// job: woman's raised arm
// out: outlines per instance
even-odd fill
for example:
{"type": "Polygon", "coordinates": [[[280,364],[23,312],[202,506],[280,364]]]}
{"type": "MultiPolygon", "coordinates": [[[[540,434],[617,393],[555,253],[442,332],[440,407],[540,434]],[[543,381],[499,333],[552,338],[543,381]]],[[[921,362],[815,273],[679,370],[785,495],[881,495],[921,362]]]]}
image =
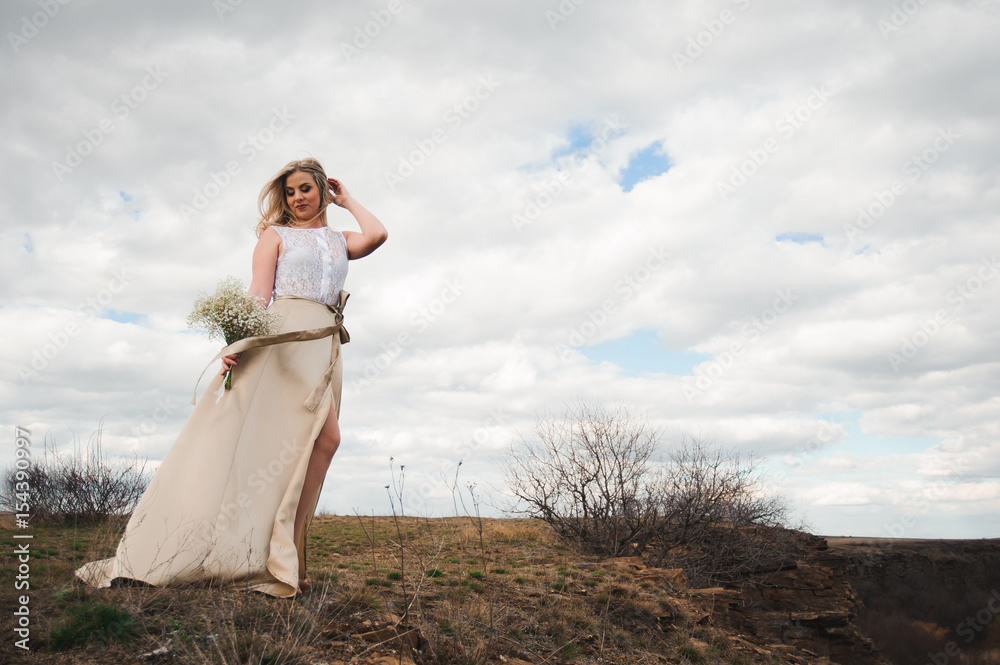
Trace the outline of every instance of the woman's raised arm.
{"type": "Polygon", "coordinates": [[[333,178],[327,178],[335,195],[333,201],[337,205],[346,209],[354,216],[361,228],[361,232],[347,231],[343,232],[347,246],[349,259],[357,259],[369,255],[385,242],[388,237],[387,231],[380,221],[354,198],[349,193],[340,181],[333,178]]]}

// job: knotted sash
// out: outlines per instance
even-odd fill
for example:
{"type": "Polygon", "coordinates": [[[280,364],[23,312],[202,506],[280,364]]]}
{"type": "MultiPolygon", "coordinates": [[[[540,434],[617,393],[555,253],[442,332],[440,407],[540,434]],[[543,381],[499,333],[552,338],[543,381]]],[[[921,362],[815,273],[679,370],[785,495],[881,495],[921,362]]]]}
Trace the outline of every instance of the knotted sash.
{"type": "MultiPolygon", "coordinates": [[[[339,294],[338,305],[332,305],[297,296],[278,296],[275,300],[289,298],[308,300],[324,306],[334,313],[336,323],[332,326],[244,338],[224,347],[208,364],[199,376],[195,386],[191,404],[196,405],[197,387],[205,373],[215,361],[227,355],[239,353],[243,351],[287,342],[312,340],[330,336],[338,332],[341,344],[349,343],[350,339],[349,333],[343,326],[343,310],[350,294],[342,289],[339,294]]],[[[336,348],[332,343],[330,365],[305,401],[303,406],[312,411],[318,405],[331,381],[337,359],[336,348]]]]}

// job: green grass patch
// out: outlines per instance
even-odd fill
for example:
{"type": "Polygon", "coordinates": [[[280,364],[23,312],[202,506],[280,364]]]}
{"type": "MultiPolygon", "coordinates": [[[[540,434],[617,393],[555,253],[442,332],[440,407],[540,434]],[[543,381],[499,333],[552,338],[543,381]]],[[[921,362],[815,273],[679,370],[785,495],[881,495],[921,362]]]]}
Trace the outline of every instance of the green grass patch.
{"type": "Polygon", "coordinates": [[[704,655],[693,646],[683,646],[678,649],[678,655],[682,656],[693,663],[700,663],[705,661],[704,655]]]}
{"type": "Polygon", "coordinates": [[[560,651],[562,658],[569,661],[578,658],[582,653],[582,649],[580,645],[574,642],[572,642],[564,645],[560,651]]]}
{"type": "Polygon", "coordinates": [[[94,643],[109,644],[116,641],[131,643],[139,634],[139,624],[132,619],[129,612],[116,603],[101,603],[91,598],[81,603],[69,606],[66,611],[66,619],[50,631],[49,640],[53,649],[59,651],[94,643]]]}

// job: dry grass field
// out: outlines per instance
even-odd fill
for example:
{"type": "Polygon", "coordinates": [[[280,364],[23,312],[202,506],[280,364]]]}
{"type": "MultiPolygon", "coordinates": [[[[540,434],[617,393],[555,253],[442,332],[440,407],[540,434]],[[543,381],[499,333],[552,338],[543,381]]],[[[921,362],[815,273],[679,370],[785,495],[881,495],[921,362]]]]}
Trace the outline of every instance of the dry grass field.
{"type": "Polygon", "coordinates": [[[314,593],[295,599],[279,599],[240,590],[239,585],[178,588],[123,587],[95,590],[75,582],[72,571],[84,562],[111,556],[123,523],[81,528],[41,526],[32,529],[30,653],[17,649],[10,618],[16,605],[13,531],[5,529],[0,601],[5,618],[1,661],[15,663],[133,664],[150,662],[287,664],[390,663],[621,663],[697,663],[808,662],[790,655],[769,655],[712,625],[685,600],[686,589],[611,560],[602,562],[575,555],[558,541],[543,521],[508,519],[441,518],[437,519],[316,515],[310,535],[308,567],[314,593]]]}
{"type": "MultiPolygon", "coordinates": [[[[295,599],[278,599],[247,591],[235,583],[163,588],[125,586],[96,590],[76,582],[72,572],[82,563],[111,556],[125,522],[120,519],[101,526],[32,526],[30,569],[30,652],[17,648],[12,617],[22,591],[16,591],[17,562],[13,523],[0,521],[4,553],[0,570],[0,607],[4,617],[0,663],[72,663],[86,665],[161,663],[286,665],[491,664],[523,665],[527,663],[677,664],[830,663],[823,655],[783,645],[767,645],[728,626],[712,608],[711,594],[686,588],[683,575],[644,566],[636,556],[602,560],[580,555],[559,542],[549,526],[539,520],[319,515],[314,519],[307,555],[313,594],[295,599]]],[[[961,642],[963,617],[989,605],[987,592],[1000,571],[1000,541],[872,541],[830,538],[830,547],[851,557],[846,576],[864,602],[857,624],[896,665],[1000,665],[1000,617],[976,632],[972,643],[961,642]],[[955,657],[944,651],[949,640],[961,647],[955,657]]]]}

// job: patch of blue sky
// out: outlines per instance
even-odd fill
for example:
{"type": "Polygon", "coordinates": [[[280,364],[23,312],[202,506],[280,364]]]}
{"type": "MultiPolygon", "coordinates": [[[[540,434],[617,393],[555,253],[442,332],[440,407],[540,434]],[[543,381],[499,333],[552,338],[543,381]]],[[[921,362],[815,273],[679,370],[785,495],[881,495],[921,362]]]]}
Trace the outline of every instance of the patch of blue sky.
{"type": "MultiPolygon", "coordinates": [[[[125,212],[133,221],[137,221],[140,217],[140,210],[136,207],[130,206],[126,206],[126,210],[125,212]]],[[[133,202],[133,196],[123,191],[119,191],[119,195],[122,201],[127,204],[133,202]]]]}
{"type": "Polygon", "coordinates": [[[844,423],[849,437],[836,448],[866,459],[888,455],[897,455],[923,452],[938,445],[943,441],[945,437],[916,437],[894,436],[862,431],[860,421],[862,412],[854,412],[854,417],[844,423]]]}
{"type": "Polygon", "coordinates": [[[788,232],[777,235],[775,238],[777,242],[792,242],[798,244],[805,244],[814,242],[824,246],[824,239],[822,234],[817,234],[793,232],[788,232]]]}
{"type": "Polygon", "coordinates": [[[554,151],[552,157],[554,161],[562,157],[578,153],[588,149],[595,138],[589,128],[585,126],[572,126],[568,133],[568,144],[554,151]]]}
{"type": "Polygon", "coordinates": [[[672,167],[672,163],[668,155],[663,151],[662,142],[656,142],[644,148],[631,157],[628,163],[621,171],[619,183],[624,192],[629,192],[640,182],[666,173],[672,167]]]}
{"type": "MultiPolygon", "coordinates": [[[[795,449],[801,452],[805,451],[806,458],[802,466],[805,470],[811,462],[838,453],[846,453],[863,460],[869,460],[888,455],[902,455],[923,452],[939,444],[944,439],[935,437],[921,438],[885,435],[862,431],[861,420],[864,412],[856,410],[817,415],[816,420],[830,422],[841,426],[847,435],[843,440],[823,442],[822,447],[816,448],[816,440],[824,441],[824,428],[817,422],[816,432],[795,449]]],[[[786,454],[794,454],[793,450],[777,455],[778,459],[783,459],[786,454]]],[[[863,474],[867,472],[864,468],[855,472],[863,474]]]]}
{"type": "Polygon", "coordinates": [[[147,315],[135,312],[122,311],[118,310],[108,310],[102,313],[101,318],[105,318],[111,320],[122,323],[132,323],[143,326],[148,325],[148,320],[147,315]]]}
{"type": "MultiPolygon", "coordinates": [[[[518,167],[519,172],[530,174],[546,171],[554,167],[561,168],[566,166],[567,157],[585,158],[592,149],[596,152],[603,143],[595,133],[595,129],[603,130],[604,124],[595,121],[591,123],[578,123],[570,126],[564,141],[552,152],[546,162],[525,164],[518,167]]],[[[613,140],[623,133],[620,128],[617,132],[607,137],[608,140],[613,140]]]]}
{"type": "Polygon", "coordinates": [[[640,330],[629,336],[578,349],[588,358],[595,362],[610,362],[621,367],[629,376],[638,376],[648,373],[659,373],[680,376],[690,375],[694,367],[710,357],[710,355],[684,350],[673,350],[666,347],[653,330],[640,330]]]}
{"type": "Polygon", "coordinates": [[[24,233],[24,241],[22,247],[29,253],[33,253],[34,246],[32,236],[28,233],[24,233]]]}

